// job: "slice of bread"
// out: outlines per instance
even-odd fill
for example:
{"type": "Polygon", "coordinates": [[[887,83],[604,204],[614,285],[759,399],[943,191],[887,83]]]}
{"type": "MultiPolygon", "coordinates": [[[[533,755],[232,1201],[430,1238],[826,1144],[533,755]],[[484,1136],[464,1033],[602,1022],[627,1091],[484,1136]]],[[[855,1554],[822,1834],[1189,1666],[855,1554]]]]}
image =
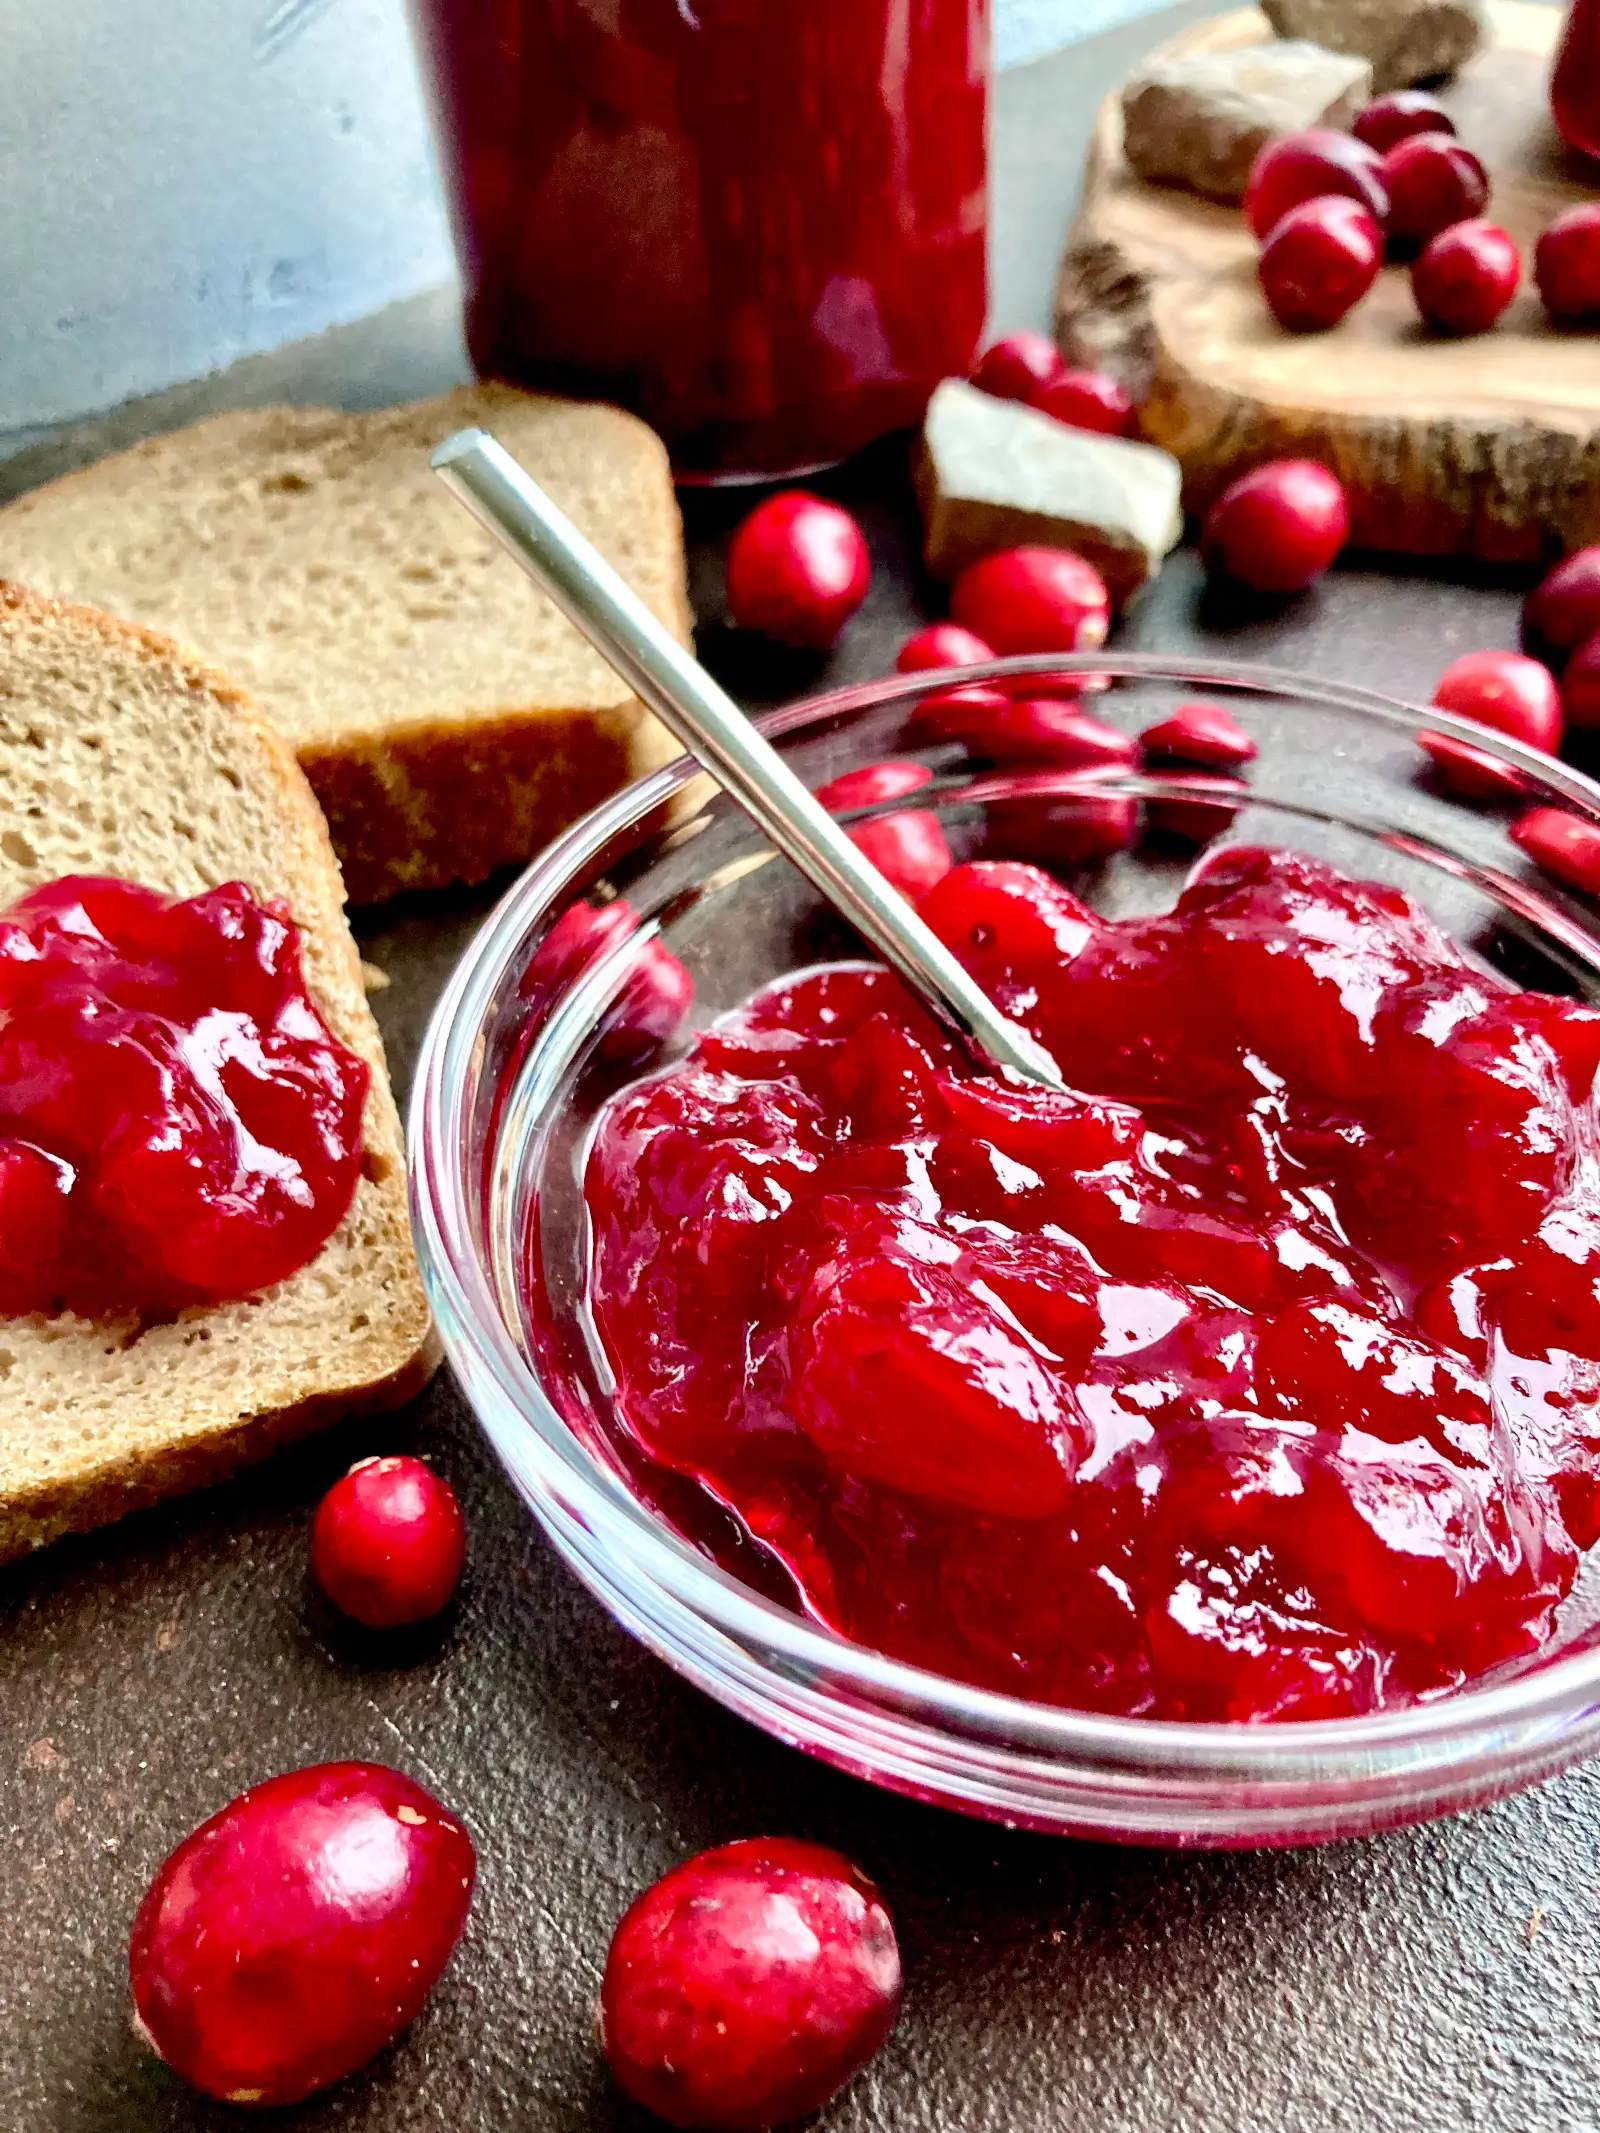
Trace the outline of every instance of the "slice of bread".
{"type": "Polygon", "coordinates": [[[347,1412],[398,1405],[426,1382],[435,1353],[408,1226],[402,1134],[343,905],[340,875],[310,790],[281,739],[239,688],[168,641],[86,608],[58,605],[0,581],[0,910],[31,887],[70,872],[114,873],[177,897],[240,878],[262,897],[283,897],[300,926],[308,987],[337,1037],[371,1063],[363,1176],[350,1210],[315,1262],[259,1297],[147,1325],[57,1317],[0,1318],[0,1560],[217,1476],[347,1412]]]}
{"type": "Polygon", "coordinates": [[[678,746],[430,473],[429,450],[455,429],[476,423],[495,432],[684,643],[690,634],[682,528],[664,446],[644,424],[618,410],[483,384],[374,414],[278,406],[227,413],[138,446],[23,496],[0,512],[0,576],[146,624],[191,645],[247,687],[293,745],[326,814],[352,902],[373,902],[403,889],[479,880],[499,866],[528,859],[557,831],[621,784],[670,760],[678,746]]]}

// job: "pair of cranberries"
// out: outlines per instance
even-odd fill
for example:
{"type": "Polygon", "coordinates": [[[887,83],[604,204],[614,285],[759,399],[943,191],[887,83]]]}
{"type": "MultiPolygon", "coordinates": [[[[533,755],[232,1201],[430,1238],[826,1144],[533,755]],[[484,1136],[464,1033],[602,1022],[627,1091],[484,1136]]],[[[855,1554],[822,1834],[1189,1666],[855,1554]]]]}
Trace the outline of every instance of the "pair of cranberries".
{"type": "Polygon", "coordinates": [[[1071,426],[1113,436],[1131,436],[1137,425],[1132,397],[1119,381],[1100,371],[1068,367],[1052,340],[1041,332],[1025,329],[1001,338],[984,350],[971,372],[972,383],[992,396],[1019,401],[1071,426]]]}
{"type": "MultiPolygon", "coordinates": [[[[161,2057],[196,2088],[232,2104],[289,2105],[355,2071],[414,2020],[449,1960],[466,1922],[476,1875],[475,1849],[464,1827],[412,1778],[380,1765],[351,1762],[310,1766],[251,1788],[187,1837],[160,1867],[138,1909],[129,1946],[136,2026],[161,2057]]],[[[900,1998],[900,1961],[890,1914],[872,1883],[837,1852],[795,1839],[736,1842],[687,1861],[639,1898],[620,1922],[607,1960],[599,2012],[605,2052],[626,2093],[676,2126],[761,2129],[817,2110],[875,2053],[892,2029],[900,1998]]]]}

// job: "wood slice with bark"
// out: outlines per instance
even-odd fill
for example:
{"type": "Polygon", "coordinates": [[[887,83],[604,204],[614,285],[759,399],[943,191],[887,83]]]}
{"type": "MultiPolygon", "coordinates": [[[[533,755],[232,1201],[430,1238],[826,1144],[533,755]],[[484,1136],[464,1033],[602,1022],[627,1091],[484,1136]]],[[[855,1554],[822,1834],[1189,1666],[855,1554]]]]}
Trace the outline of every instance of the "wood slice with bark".
{"type": "MultiPolygon", "coordinates": [[[[1600,190],[1600,175],[1564,150],[1548,113],[1548,80],[1560,11],[1521,0],[1492,0],[1490,42],[1442,94],[1467,145],[1487,164],[1495,186],[1489,212],[1517,241],[1529,279],[1494,332],[1453,342],[1422,327],[1405,265],[1386,266],[1373,292],[1333,331],[1300,335],[1282,330],[1265,307],[1256,276],[1257,246],[1239,211],[1137,176],[1124,159],[1119,98],[1102,109],[1058,287],[1056,334],[1067,360],[1110,370],[1141,400],[1144,435],[1180,458],[1188,509],[1200,514],[1237,474],[1272,457],[1298,454],[1324,460],[1350,488],[1355,544],[1390,553],[1528,563],[1600,539],[1600,333],[1558,329],[1547,320],[1530,279],[1536,237],[1558,213],[1600,190]]],[[[1220,50],[1270,38],[1265,17],[1251,7],[1200,24],[1162,48],[1172,54],[1220,50]]]]}

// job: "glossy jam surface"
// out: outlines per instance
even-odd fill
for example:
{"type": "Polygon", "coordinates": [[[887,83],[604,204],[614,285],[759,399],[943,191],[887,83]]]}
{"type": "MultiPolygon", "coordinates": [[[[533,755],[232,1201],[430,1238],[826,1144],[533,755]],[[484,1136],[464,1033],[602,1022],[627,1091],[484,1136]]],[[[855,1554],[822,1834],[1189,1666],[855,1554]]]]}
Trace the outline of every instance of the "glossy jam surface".
{"type": "Polygon", "coordinates": [[[618,401],[642,414],[669,442],[680,475],[785,473],[841,458],[887,430],[915,424],[939,378],[967,371],[986,313],[987,0],[699,0],[417,0],[415,13],[432,80],[466,288],[468,341],[480,372],[618,401]]]}
{"type": "Polygon", "coordinates": [[[168,1310],[241,1298],[292,1274],[314,1257],[349,1207],[359,1175],[368,1066],[333,1037],[305,990],[298,930],[281,905],[263,905],[239,882],[178,902],[119,879],[69,876],[32,892],[0,917],[0,1312],[168,1310]]]}
{"type": "Polygon", "coordinates": [[[625,1426],[655,1470],[691,1478],[785,1574],[808,1612],[859,1641],[977,1684],[1075,1707],[1205,1721],[1335,1717],[1440,1693],[1538,1646],[1600,1525],[1600,1206],[1590,1091],[1600,1053],[1600,1014],[1484,975],[1402,894],[1286,853],[1239,847],[1203,859],[1170,914],[1106,923],[1034,867],[991,863],[955,867],[922,902],[923,913],[1000,1003],[1049,1047],[1078,1093],[1057,1095],[975,1077],[890,974],[861,965],[815,969],[775,986],[698,1038],[685,1061],[613,1098],[597,1128],[585,1181],[592,1232],[591,1306],[625,1426]]]}

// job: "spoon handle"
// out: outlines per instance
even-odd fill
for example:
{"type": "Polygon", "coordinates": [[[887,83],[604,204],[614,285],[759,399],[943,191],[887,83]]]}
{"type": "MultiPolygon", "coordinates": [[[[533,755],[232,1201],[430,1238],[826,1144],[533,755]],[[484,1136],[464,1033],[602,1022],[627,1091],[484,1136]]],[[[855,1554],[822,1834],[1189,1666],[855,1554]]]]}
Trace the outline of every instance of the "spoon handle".
{"type": "Polygon", "coordinates": [[[473,427],[449,437],[431,456],[434,470],[713,777],[742,805],[774,845],[912,986],[941,1020],[993,1061],[1051,1089],[1064,1086],[1054,1062],[1026,1031],[999,1013],[958,960],[864,856],[704,668],[681,647],[584,536],[491,435],[473,427]]]}

